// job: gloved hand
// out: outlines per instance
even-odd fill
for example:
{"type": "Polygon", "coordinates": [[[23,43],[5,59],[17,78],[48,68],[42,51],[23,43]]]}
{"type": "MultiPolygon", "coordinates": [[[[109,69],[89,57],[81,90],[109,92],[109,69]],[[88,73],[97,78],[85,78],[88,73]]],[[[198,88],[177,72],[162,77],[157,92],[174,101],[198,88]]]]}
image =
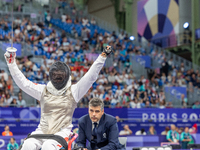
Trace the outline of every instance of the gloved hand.
{"type": "Polygon", "coordinates": [[[5,58],[7,62],[7,64],[13,64],[15,62],[16,52],[13,52],[9,53],[11,52],[6,52],[4,55],[5,58]]]}
{"type": "Polygon", "coordinates": [[[113,51],[111,46],[106,46],[103,50],[103,54],[104,52],[107,56],[113,51]]]}

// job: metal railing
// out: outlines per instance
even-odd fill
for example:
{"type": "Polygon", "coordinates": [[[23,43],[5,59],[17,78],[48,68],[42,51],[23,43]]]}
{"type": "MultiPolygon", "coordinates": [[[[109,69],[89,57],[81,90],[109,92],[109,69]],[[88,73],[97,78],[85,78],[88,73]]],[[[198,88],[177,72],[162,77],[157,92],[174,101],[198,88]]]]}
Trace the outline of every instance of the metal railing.
{"type": "MultiPolygon", "coordinates": [[[[30,11],[28,12],[18,12],[14,11],[13,14],[14,19],[18,17],[21,19],[26,18],[27,18],[33,23],[40,22],[38,21],[43,21],[44,19],[44,15],[42,14],[43,15],[36,13],[30,13],[30,11]]],[[[5,20],[6,21],[11,22],[12,20],[12,12],[10,11],[0,11],[0,18],[5,20]]]]}
{"type": "MultiPolygon", "coordinates": [[[[32,47],[26,43],[24,42],[20,43],[21,45],[21,56],[18,57],[31,56],[29,55],[34,55],[34,51],[32,47]]],[[[7,42],[0,42],[0,47],[3,49],[2,53],[5,53],[7,48],[7,45],[5,44],[11,44],[7,42]]],[[[2,60],[2,55],[1,58],[2,60]]]]}
{"type": "MultiPolygon", "coordinates": [[[[157,49],[158,53],[164,52],[163,53],[167,59],[168,60],[172,58],[173,59],[173,63],[177,65],[175,66],[180,66],[181,64],[182,63],[183,63],[186,70],[188,70],[192,68],[196,70],[200,70],[200,66],[197,65],[191,62],[184,58],[172,53],[173,52],[167,51],[155,45],[152,45],[153,50],[156,51],[157,49]]],[[[158,59],[157,61],[151,54],[148,54],[152,57],[153,63],[153,67],[159,67],[162,65],[158,63],[158,59]]]]}
{"type": "Polygon", "coordinates": [[[154,39],[149,40],[150,42],[156,44],[156,45],[161,47],[164,48],[174,47],[184,45],[190,45],[192,40],[191,37],[190,33],[189,32],[188,34],[189,30],[187,30],[183,33],[176,34],[172,34],[170,35],[157,38],[152,38],[154,39]]]}
{"type": "Polygon", "coordinates": [[[146,79],[147,77],[147,69],[145,69],[145,62],[146,61],[142,60],[141,56],[139,59],[137,56],[138,55],[130,55],[131,69],[135,72],[133,73],[137,74],[137,78],[139,78],[143,75],[146,79]]]}
{"type": "Polygon", "coordinates": [[[97,25],[103,29],[105,29],[110,32],[111,32],[115,31],[117,35],[118,33],[119,35],[119,32],[123,30],[112,24],[97,17],[93,15],[89,14],[87,14],[87,11],[80,10],[82,11],[76,10],[76,13],[74,14],[68,4],[63,10],[62,8],[57,11],[57,13],[55,13],[55,9],[52,9],[50,12],[53,18],[61,18],[61,14],[62,16],[65,12],[65,14],[70,15],[71,19],[75,19],[78,16],[79,19],[85,17],[87,17],[88,20],[91,20],[93,17],[96,21],[97,25]]]}

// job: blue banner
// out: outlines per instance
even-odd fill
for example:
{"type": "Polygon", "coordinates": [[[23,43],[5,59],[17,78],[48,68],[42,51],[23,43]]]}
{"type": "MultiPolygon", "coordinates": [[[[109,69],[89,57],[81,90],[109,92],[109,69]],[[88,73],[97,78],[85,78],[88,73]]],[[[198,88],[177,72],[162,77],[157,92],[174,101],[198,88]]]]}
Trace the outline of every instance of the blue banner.
{"type": "MultiPolygon", "coordinates": [[[[13,47],[17,49],[16,54],[16,56],[21,56],[21,44],[17,44],[13,43],[13,47]]],[[[11,45],[10,43],[3,43],[3,49],[5,52],[7,48],[12,46],[11,45]]]]}
{"type": "Polygon", "coordinates": [[[186,99],[187,96],[187,91],[186,87],[165,87],[165,92],[170,94],[171,97],[175,97],[181,100],[181,96],[183,93],[186,99]]]}
{"type": "Polygon", "coordinates": [[[142,65],[146,67],[144,68],[150,68],[151,66],[151,58],[148,56],[136,56],[136,62],[140,63],[142,65]]]}
{"type": "MultiPolygon", "coordinates": [[[[159,145],[163,142],[167,142],[166,138],[167,137],[163,135],[151,136],[145,135],[147,136],[127,136],[127,139],[126,150],[132,150],[133,147],[137,147],[150,146],[161,146],[159,145]]],[[[0,150],[7,150],[7,146],[11,137],[9,136],[0,136],[0,150]]],[[[24,136],[20,135],[21,136],[14,136],[15,139],[17,144],[20,146],[20,144],[24,141],[25,135],[24,136]]],[[[200,134],[193,134],[192,136],[196,144],[200,144],[200,140],[197,140],[200,138],[200,134]]]]}
{"type": "MultiPolygon", "coordinates": [[[[150,109],[152,108],[144,109],[134,109],[130,108],[128,109],[124,108],[120,109],[114,108],[105,108],[105,112],[114,116],[114,117],[118,116],[122,119],[118,122],[119,130],[122,130],[124,125],[128,124],[130,128],[133,132],[133,135],[137,131],[143,128],[148,131],[150,126],[154,126],[159,135],[164,130],[166,126],[170,126],[170,124],[174,124],[178,127],[186,127],[192,128],[193,124],[197,123],[198,129],[200,132],[200,123],[197,121],[200,120],[199,109],[150,109]]],[[[32,108],[0,108],[0,116],[1,120],[0,125],[0,131],[3,131],[5,125],[9,125],[12,132],[16,135],[27,134],[35,130],[39,124],[40,114],[40,108],[30,107],[32,108]]],[[[75,129],[78,125],[77,119],[88,113],[88,108],[77,108],[74,113],[73,118],[73,124],[75,129]]]]}

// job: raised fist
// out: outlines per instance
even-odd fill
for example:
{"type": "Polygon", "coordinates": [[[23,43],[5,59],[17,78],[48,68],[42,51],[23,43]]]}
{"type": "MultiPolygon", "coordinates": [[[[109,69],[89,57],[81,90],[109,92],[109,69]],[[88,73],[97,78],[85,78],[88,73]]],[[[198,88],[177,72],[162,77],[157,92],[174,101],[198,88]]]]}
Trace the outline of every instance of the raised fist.
{"type": "Polygon", "coordinates": [[[105,54],[106,52],[107,57],[112,51],[112,47],[110,46],[106,46],[103,51],[105,54]]]}

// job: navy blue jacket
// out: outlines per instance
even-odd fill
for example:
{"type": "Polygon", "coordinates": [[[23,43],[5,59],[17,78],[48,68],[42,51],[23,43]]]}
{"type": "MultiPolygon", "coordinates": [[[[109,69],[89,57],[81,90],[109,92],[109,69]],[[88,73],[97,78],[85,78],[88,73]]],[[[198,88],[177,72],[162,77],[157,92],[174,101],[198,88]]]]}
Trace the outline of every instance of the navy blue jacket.
{"type": "MultiPolygon", "coordinates": [[[[119,130],[118,132],[118,127],[116,119],[112,116],[104,113],[101,118],[98,125],[97,130],[97,148],[103,150],[111,150],[124,149],[124,148],[119,142],[118,138],[119,130]]],[[[92,136],[92,122],[88,114],[79,119],[78,121],[79,127],[79,135],[77,139],[77,143],[78,145],[83,147],[86,148],[86,140],[90,141],[89,142],[87,149],[91,150],[90,144],[92,136]]]]}

